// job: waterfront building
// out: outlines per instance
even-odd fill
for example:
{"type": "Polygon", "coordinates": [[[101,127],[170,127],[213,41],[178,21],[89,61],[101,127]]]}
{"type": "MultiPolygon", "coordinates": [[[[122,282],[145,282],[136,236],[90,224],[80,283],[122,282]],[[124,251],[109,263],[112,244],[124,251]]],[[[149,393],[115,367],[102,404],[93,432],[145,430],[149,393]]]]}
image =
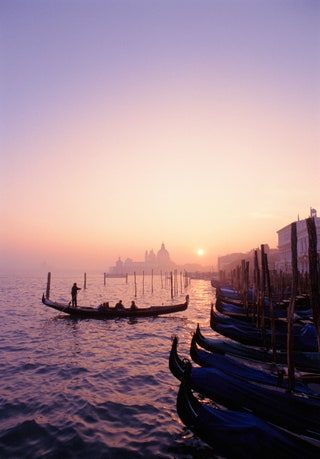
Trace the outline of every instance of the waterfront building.
{"type": "MultiPolygon", "coordinates": [[[[291,254],[291,224],[289,224],[277,231],[278,239],[278,248],[272,249],[266,244],[264,245],[266,254],[268,255],[268,261],[269,269],[279,272],[292,273],[291,254]]],[[[308,273],[309,269],[309,240],[306,219],[301,220],[298,216],[297,225],[297,245],[298,267],[299,272],[303,274],[308,273]]],[[[218,272],[224,271],[228,273],[240,266],[242,260],[249,261],[251,271],[254,265],[254,254],[255,250],[245,253],[233,253],[218,257],[218,272]]],[[[319,261],[320,259],[320,219],[317,215],[317,211],[313,208],[310,208],[310,217],[314,218],[317,235],[319,261]]],[[[261,265],[261,257],[259,248],[257,248],[259,262],[261,265]]]]}
{"type": "MultiPolygon", "coordinates": [[[[255,252],[257,251],[258,256],[258,260],[261,266],[261,247],[260,247],[245,253],[233,253],[226,255],[218,257],[218,272],[230,273],[234,270],[241,266],[242,260],[249,262],[249,268],[251,273],[253,272],[255,252]]],[[[268,244],[264,244],[264,251],[268,258],[268,262],[269,270],[271,271],[275,270],[276,262],[277,264],[279,252],[277,248],[270,248],[268,244]]]]}
{"type": "MultiPolygon", "coordinates": [[[[292,271],[291,258],[291,224],[289,224],[278,231],[277,230],[278,238],[278,249],[279,253],[278,260],[276,264],[276,270],[285,272],[286,273],[292,271]]],[[[296,222],[297,232],[297,246],[298,268],[299,272],[306,273],[309,271],[309,257],[308,253],[309,245],[309,240],[306,219],[300,220],[299,216],[296,222]]],[[[316,228],[318,245],[317,249],[319,258],[320,256],[320,219],[317,215],[317,211],[310,207],[310,217],[314,218],[316,228]]]]}

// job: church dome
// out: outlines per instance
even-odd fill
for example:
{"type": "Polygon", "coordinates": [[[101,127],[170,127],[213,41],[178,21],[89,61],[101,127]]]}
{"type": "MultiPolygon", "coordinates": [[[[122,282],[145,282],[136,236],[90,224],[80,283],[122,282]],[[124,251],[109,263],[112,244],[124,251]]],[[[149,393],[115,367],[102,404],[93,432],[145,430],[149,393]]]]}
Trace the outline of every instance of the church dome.
{"type": "Polygon", "coordinates": [[[166,264],[170,263],[170,258],[169,253],[166,249],[164,243],[162,243],[161,247],[157,254],[157,259],[160,265],[161,264],[166,264]]]}

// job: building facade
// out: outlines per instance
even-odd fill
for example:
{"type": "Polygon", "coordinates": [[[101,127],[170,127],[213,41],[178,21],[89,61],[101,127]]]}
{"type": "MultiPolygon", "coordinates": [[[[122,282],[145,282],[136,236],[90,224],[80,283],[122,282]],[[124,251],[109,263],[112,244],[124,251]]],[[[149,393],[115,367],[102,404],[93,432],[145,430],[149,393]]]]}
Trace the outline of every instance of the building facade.
{"type": "MultiPolygon", "coordinates": [[[[278,246],[279,256],[276,265],[276,271],[290,272],[292,271],[291,256],[291,224],[290,224],[277,231],[278,237],[278,246]]],[[[309,239],[306,220],[307,219],[301,220],[296,221],[297,233],[297,247],[298,269],[300,273],[305,273],[309,271],[309,257],[308,253],[309,247],[309,239]]],[[[314,218],[316,228],[318,245],[317,246],[318,255],[320,258],[320,219],[317,215],[317,211],[311,207],[309,216],[314,218]]]]}

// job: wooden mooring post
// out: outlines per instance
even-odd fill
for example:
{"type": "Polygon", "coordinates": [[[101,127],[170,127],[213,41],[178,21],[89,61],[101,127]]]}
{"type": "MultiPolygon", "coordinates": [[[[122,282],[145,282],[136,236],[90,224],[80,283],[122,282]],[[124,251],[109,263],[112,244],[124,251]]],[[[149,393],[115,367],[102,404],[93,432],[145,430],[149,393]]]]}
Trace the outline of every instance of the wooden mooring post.
{"type": "Polygon", "coordinates": [[[318,351],[320,351],[320,299],[319,276],[319,260],[317,250],[317,234],[315,222],[314,217],[311,217],[306,220],[308,233],[308,239],[309,245],[308,249],[309,261],[309,268],[310,290],[310,297],[313,315],[313,321],[315,326],[318,346],[318,351]]]}
{"type": "Polygon", "coordinates": [[[298,268],[297,245],[297,231],[296,222],[291,224],[291,247],[292,269],[292,275],[291,296],[287,314],[288,325],[287,344],[287,352],[288,374],[288,391],[291,392],[294,390],[295,384],[294,355],[293,357],[294,341],[293,318],[294,318],[295,302],[297,293],[298,277],[298,268]]]}
{"type": "Polygon", "coordinates": [[[84,290],[87,288],[87,274],[85,271],[84,276],[84,288],[83,286],[84,290]]]}
{"type": "Polygon", "coordinates": [[[47,279],[46,295],[46,298],[49,299],[50,295],[51,279],[51,272],[48,272],[47,279]]]}
{"type": "Polygon", "coordinates": [[[134,272],[134,281],[135,293],[135,297],[137,297],[137,285],[136,276],[136,272],[134,272]]]}
{"type": "Polygon", "coordinates": [[[174,295],[177,296],[178,294],[178,273],[176,269],[174,271],[174,295]]]}

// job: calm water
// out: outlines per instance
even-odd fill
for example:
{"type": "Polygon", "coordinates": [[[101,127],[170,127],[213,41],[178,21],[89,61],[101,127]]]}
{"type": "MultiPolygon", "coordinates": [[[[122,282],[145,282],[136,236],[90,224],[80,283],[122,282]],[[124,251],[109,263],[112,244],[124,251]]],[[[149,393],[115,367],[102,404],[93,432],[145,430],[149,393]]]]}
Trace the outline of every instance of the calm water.
{"type": "MultiPolygon", "coordinates": [[[[168,370],[168,358],[171,346],[171,335],[179,335],[179,355],[188,356],[191,335],[198,321],[205,332],[209,325],[209,312],[214,293],[209,281],[193,280],[185,291],[179,284],[179,292],[173,303],[183,302],[186,294],[190,294],[190,304],[187,311],[164,317],[133,320],[126,319],[107,321],[72,319],[42,305],[41,297],[46,287],[46,275],[37,277],[0,277],[0,312],[1,333],[0,352],[0,458],[7,458],[131,458],[214,458],[212,449],[194,437],[180,422],[175,407],[179,383],[168,370]]],[[[138,305],[159,304],[171,304],[170,286],[161,286],[160,278],[155,277],[152,291],[150,277],[145,277],[144,286],[141,277],[137,277],[137,295],[136,299],[133,279],[107,279],[105,287],[102,275],[87,275],[87,288],[79,293],[78,304],[95,306],[109,300],[112,306],[119,298],[128,306],[133,298],[138,305]]],[[[75,281],[82,287],[83,276],[57,276],[53,272],[50,297],[55,300],[69,300],[71,284],[75,281]]]]}

